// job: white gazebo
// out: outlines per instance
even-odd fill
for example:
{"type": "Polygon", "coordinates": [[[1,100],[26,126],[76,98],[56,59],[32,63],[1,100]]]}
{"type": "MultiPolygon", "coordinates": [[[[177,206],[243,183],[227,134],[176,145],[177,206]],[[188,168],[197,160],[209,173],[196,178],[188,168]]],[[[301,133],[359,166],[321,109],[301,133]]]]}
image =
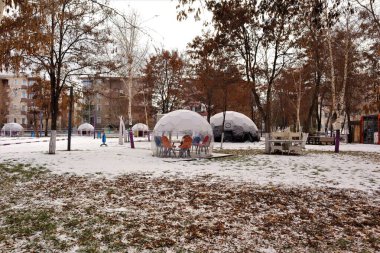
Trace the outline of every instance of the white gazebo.
{"type": "Polygon", "coordinates": [[[78,128],[78,134],[82,136],[83,135],[90,135],[94,133],[94,128],[91,124],[87,123],[85,123],[81,124],[78,128]]]}
{"type": "MultiPolygon", "coordinates": [[[[224,140],[234,142],[255,141],[259,141],[260,139],[257,126],[255,124],[250,118],[243,114],[238,112],[232,111],[226,111],[224,126],[224,140]]],[[[222,112],[215,115],[210,118],[210,123],[213,129],[214,137],[217,142],[221,140],[223,120],[223,112],[222,112]]]]}
{"type": "Polygon", "coordinates": [[[153,155],[158,156],[185,157],[200,157],[211,156],[214,137],[212,129],[209,123],[198,113],[188,110],[177,110],[164,115],[157,123],[153,131],[152,149],[153,155]]]}
{"type": "Polygon", "coordinates": [[[20,124],[16,123],[7,123],[1,128],[2,135],[7,136],[19,136],[23,135],[24,128],[23,130],[23,128],[20,124]]]}
{"type": "Polygon", "coordinates": [[[139,137],[143,137],[144,135],[148,133],[149,129],[149,128],[146,124],[140,123],[135,124],[132,128],[132,130],[135,136],[139,137]]]}

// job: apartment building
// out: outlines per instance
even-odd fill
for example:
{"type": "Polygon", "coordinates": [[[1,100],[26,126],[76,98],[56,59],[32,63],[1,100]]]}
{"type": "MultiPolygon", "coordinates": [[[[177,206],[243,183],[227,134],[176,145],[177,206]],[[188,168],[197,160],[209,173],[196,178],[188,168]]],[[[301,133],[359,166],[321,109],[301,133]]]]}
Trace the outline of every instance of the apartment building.
{"type": "Polygon", "coordinates": [[[128,127],[129,123],[132,125],[136,123],[146,123],[146,116],[150,119],[149,115],[152,115],[151,110],[151,99],[143,92],[141,78],[136,78],[133,80],[132,91],[132,122],[128,122],[128,104],[129,100],[128,91],[128,79],[115,76],[103,76],[94,78],[84,77],[81,78],[82,88],[82,98],[80,102],[81,108],[82,123],[87,122],[95,126],[96,129],[109,128],[118,128],[119,124],[119,116],[123,116],[128,127]],[[145,113],[145,109],[147,109],[147,115],[145,113]]]}
{"type": "Polygon", "coordinates": [[[29,87],[35,82],[35,78],[28,77],[24,75],[4,74],[0,74],[0,84],[4,90],[3,96],[0,102],[0,107],[4,109],[5,107],[7,113],[2,119],[1,125],[12,122],[21,124],[25,129],[31,128],[31,120],[32,116],[30,112],[30,109],[32,105],[32,94],[29,93],[29,87]]]}

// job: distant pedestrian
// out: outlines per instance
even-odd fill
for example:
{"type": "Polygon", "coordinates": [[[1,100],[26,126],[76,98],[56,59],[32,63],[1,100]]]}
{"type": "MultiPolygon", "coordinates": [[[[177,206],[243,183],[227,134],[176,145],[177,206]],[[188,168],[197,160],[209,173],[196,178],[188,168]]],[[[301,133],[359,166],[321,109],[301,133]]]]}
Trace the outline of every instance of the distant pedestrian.
{"type": "Polygon", "coordinates": [[[102,132],[102,144],[99,146],[108,146],[106,143],[106,135],[104,129],[102,132]]]}

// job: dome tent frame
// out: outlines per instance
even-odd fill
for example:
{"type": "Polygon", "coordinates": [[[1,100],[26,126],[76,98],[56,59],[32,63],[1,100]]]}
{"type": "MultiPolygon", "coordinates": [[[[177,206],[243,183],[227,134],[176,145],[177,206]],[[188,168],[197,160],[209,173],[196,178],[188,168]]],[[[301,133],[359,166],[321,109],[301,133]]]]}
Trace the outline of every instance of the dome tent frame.
{"type": "MultiPolygon", "coordinates": [[[[259,141],[260,139],[257,126],[255,124],[250,118],[243,114],[238,112],[232,111],[226,111],[225,117],[224,128],[224,141],[231,142],[259,141]]],[[[215,141],[221,141],[223,128],[223,111],[211,117],[210,122],[213,130],[215,141]]]]}
{"type": "Polygon", "coordinates": [[[3,136],[11,136],[9,137],[16,136],[22,136],[24,133],[24,129],[20,124],[16,123],[7,123],[2,127],[1,132],[3,136]]]}
{"type": "Polygon", "coordinates": [[[151,143],[153,156],[164,157],[194,158],[207,157],[212,156],[213,139],[213,133],[210,124],[199,114],[195,112],[187,110],[177,110],[164,115],[157,123],[153,131],[153,137],[151,143]]]}
{"type": "Polygon", "coordinates": [[[80,125],[77,130],[79,135],[82,136],[84,131],[84,135],[91,135],[93,134],[95,130],[93,126],[91,124],[87,123],[84,123],[80,125]]]}
{"type": "Polygon", "coordinates": [[[149,134],[149,128],[146,124],[140,123],[136,123],[136,124],[132,126],[132,132],[133,132],[135,137],[142,137],[148,134],[149,134]]]}

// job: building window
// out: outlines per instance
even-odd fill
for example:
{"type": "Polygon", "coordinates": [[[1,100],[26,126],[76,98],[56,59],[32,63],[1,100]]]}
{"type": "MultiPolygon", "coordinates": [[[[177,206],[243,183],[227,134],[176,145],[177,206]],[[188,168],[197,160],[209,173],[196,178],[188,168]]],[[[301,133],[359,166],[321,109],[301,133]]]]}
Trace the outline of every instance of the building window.
{"type": "Polygon", "coordinates": [[[26,109],[26,106],[24,104],[22,107],[22,111],[24,112],[28,111],[26,109]]]}
{"type": "Polygon", "coordinates": [[[99,110],[100,112],[100,105],[98,105],[96,107],[98,112],[99,110]]]}
{"type": "Polygon", "coordinates": [[[22,98],[27,98],[27,94],[26,91],[22,91],[22,98]]]}
{"type": "Polygon", "coordinates": [[[22,118],[22,124],[26,124],[26,119],[24,118],[22,118]]]}
{"type": "Polygon", "coordinates": [[[17,85],[18,84],[18,80],[16,79],[14,79],[14,84],[17,85]]]}
{"type": "Polygon", "coordinates": [[[17,89],[14,89],[13,91],[14,97],[17,97],[17,93],[18,95],[17,89]]]}
{"type": "Polygon", "coordinates": [[[17,110],[17,105],[13,104],[12,106],[13,110],[17,110]]]}
{"type": "Polygon", "coordinates": [[[26,85],[27,83],[27,82],[24,78],[22,81],[23,85],[26,85]]]}
{"type": "Polygon", "coordinates": [[[101,117],[97,117],[97,124],[100,124],[101,122],[101,117]]]}
{"type": "Polygon", "coordinates": [[[82,82],[83,86],[87,87],[91,86],[92,82],[91,80],[83,80],[82,82]]]}
{"type": "Polygon", "coordinates": [[[17,119],[15,117],[14,119],[14,123],[17,123],[17,119]]]}

